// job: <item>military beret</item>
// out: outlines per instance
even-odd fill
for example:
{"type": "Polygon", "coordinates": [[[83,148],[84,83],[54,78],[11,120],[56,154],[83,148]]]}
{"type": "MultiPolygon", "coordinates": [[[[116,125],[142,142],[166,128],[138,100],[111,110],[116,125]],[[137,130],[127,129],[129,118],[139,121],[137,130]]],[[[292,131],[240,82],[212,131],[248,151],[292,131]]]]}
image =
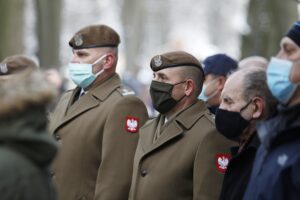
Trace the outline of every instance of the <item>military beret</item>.
{"type": "Polygon", "coordinates": [[[74,49],[94,48],[101,47],[118,47],[118,46],[120,42],[120,38],[117,32],[111,28],[105,25],[91,25],[93,26],[88,26],[80,30],[73,36],[69,42],[69,45],[74,49]]]}
{"type": "Polygon", "coordinates": [[[216,54],[206,58],[203,62],[204,67],[204,71],[205,75],[210,74],[225,76],[227,76],[228,73],[237,69],[238,65],[237,61],[236,61],[230,57],[225,54],[216,54]]]}
{"type": "Polygon", "coordinates": [[[195,57],[190,54],[183,51],[173,51],[175,52],[170,52],[163,54],[154,56],[151,60],[150,65],[151,69],[156,72],[162,69],[173,67],[187,66],[191,66],[195,67],[199,69],[203,72],[203,71],[202,67],[200,63],[195,57]]]}
{"type": "Polygon", "coordinates": [[[14,74],[27,70],[34,70],[38,69],[38,65],[31,59],[25,56],[21,55],[15,55],[5,58],[0,64],[0,75],[9,75],[14,74]]]}

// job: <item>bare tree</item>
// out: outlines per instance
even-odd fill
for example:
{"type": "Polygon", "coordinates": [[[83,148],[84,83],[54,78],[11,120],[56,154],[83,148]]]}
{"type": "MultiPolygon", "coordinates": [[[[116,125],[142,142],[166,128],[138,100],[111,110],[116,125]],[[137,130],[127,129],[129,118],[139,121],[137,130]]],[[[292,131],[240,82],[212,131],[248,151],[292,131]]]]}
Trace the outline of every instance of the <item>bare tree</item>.
{"type": "Polygon", "coordinates": [[[37,28],[39,48],[37,53],[40,61],[40,66],[45,69],[50,68],[60,68],[59,49],[59,45],[61,18],[61,12],[62,0],[36,0],[37,28]]]}
{"type": "Polygon", "coordinates": [[[296,1],[292,0],[288,0],[284,1],[280,0],[250,0],[249,4],[248,23],[251,29],[250,34],[243,36],[242,45],[242,57],[245,57],[253,55],[260,55],[268,58],[271,56],[275,55],[279,48],[279,42],[282,37],[286,32],[293,22],[297,21],[298,17],[297,10],[297,5],[296,1]]]}
{"type": "Polygon", "coordinates": [[[24,0],[0,0],[0,25],[1,29],[0,34],[0,59],[2,60],[3,58],[8,56],[14,54],[22,53],[24,49],[23,40],[23,27],[24,21],[23,23],[24,5],[24,0]]]}
{"type": "Polygon", "coordinates": [[[140,0],[123,0],[123,4],[121,16],[125,34],[125,41],[126,59],[127,57],[126,63],[126,67],[131,69],[130,70],[134,74],[138,72],[138,68],[136,60],[138,54],[141,49],[141,48],[143,37],[144,26],[143,25],[144,15],[144,11],[143,7],[144,1],[140,0]]]}

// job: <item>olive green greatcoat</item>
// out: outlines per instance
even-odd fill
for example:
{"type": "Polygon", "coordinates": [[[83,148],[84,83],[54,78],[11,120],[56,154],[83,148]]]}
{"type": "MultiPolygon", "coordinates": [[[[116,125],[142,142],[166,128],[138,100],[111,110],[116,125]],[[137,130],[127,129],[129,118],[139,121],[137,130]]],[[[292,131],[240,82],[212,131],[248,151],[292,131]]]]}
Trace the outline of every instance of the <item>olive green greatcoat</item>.
{"type": "Polygon", "coordinates": [[[146,121],[148,117],[146,108],[142,101],[135,97],[132,93],[121,86],[121,82],[117,74],[104,82],[92,88],[78,100],[79,88],[70,91],[63,95],[54,112],[51,116],[50,130],[54,135],[61,146],[53,166],[53,178],[58,191],[59,200],[75,200],[79,199],[90,200],[94,199],[101,200],[124,200],[128,198],[132,172],[132,165],[135,151],[138,140],[138,132],[128,130],[128,119],[138,120],[138,124],[133,123],[133,129],[136,125],[139,127],[146,121]]]}
{"type": "Polygon", "coordinates": [[[140,130],[140,137],[134,160],[134,167],[132,183],[129,198],[131,200],[214,200],[218,199],[221,189],[222,182],[224,174],[218,170],[216,163],[218,154],[229,154],[229,149],[232,145],[232,143],[216,131],[214,121],[203,101],[199,101],[184,110],[168,121],[164,126],[160,128],[161,133],[157,140],[153,143],[153,139],[159,123],[161,115],[154,119],[147,122],[140,130]]]}

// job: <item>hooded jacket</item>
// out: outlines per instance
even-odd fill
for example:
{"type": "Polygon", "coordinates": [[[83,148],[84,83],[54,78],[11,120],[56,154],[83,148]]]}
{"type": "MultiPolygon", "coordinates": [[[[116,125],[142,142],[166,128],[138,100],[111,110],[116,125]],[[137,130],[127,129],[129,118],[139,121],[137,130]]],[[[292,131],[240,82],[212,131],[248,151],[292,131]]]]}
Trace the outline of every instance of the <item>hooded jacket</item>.
{"type": "Polygon", "coordinates": [[[56,153],[57,148],[55,141],[47,131],[46,106],[54,94],[53,90],[43,78],[40,73],[31,73],[16,77],[1,84],[0,87],[0,143],[0,188],[1,200],[20,200],[51,200],[56,199],[54,189],[52,185],[48,168],[56,153]]]}

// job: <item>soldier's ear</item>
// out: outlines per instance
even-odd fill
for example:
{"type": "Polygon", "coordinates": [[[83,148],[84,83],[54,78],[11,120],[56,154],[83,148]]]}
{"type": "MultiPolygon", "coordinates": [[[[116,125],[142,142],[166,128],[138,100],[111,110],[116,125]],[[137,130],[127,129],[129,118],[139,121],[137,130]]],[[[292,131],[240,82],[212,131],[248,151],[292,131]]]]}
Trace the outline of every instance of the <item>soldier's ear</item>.
{"type": "Polygon", "coordinates": [[[191,79],[187,79],[186,81],[185,92],[186,96],[189,96],[193,94],[195,90],[195,84],[193,80],[191,79]]]}
{"type": "Polygon", "coordinates": [[[112,67],[114,62],[114,58],[115,59],[113,55],[110,53],[108,53],[105,58],[103,62],[104,62],[103,68],[106,69],[108,69],[112,67]]]}

